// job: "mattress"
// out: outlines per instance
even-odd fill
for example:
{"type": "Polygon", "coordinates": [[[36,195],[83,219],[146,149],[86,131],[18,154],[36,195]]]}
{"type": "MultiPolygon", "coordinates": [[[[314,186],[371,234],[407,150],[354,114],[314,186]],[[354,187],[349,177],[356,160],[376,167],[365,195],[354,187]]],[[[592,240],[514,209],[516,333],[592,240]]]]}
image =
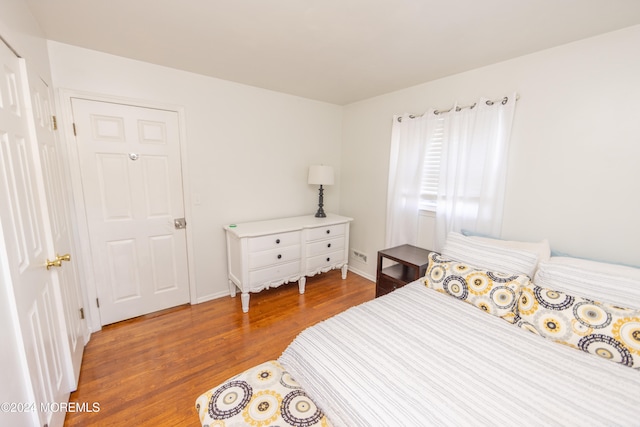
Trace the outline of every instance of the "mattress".
{"type": "Polygon", "coordinates": [[[403,426],[448,425],[498,426],[503,425],[534,426],[546,425],[615,426],[640,426],[640,372],[540,337],[445,294],[426,288],[421,281],[416,281],[385,296],[350,309],[303,331],[284,351],[278,360],[336,426],[403,426]]]}

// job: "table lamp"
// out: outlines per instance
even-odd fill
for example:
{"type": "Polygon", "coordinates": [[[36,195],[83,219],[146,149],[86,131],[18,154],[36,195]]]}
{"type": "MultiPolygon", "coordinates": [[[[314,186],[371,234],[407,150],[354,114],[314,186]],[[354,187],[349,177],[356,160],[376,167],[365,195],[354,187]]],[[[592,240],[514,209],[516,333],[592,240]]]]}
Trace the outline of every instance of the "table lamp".
{"type": "Polygon", "coordinates": [[[318,165],[313,165],[309,167],[308,184],[315,185],[320,185],[319,192],[319,199],[318,210],[315,215],[315,217],[322,218],[327,217],[323,209],[323,185],[334,185],[334,172],[332,166],[318,165]]]}

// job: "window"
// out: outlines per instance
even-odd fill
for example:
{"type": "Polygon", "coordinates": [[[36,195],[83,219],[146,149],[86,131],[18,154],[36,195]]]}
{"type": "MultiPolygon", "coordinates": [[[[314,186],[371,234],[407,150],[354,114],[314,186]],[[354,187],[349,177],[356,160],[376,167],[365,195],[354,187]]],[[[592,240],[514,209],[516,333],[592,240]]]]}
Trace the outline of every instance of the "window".
{"type": "Polygon", "coordinates": [[[386,246],[395,246],[405,243],[415,244],[418,232],[418,217],[421,211],[437,211],[435,250],[443,246],[448,232],[466,229],[489,235],[499,235],[502,222],[507,166],[508,145],[515,106],[515,94],[509,97],[494,101],[482,98],[472,105],[464,106],[457,105],[446,111],[430,110],[422,116],[407,115],[394,117],[391,137],[387,210],[386,246]]]}
{"type": "Polygon", "coordinates": [[[422,166],[422,171],[420,191],[420,210],[426,210],[435,211],[437,202],[438,190],[438,186],[440,178],[440,163],[442,152],[442,146],[444,134],[444,119],[440,116],[437,121],[437,125],[432,138],[427,145],[422,166]]]}

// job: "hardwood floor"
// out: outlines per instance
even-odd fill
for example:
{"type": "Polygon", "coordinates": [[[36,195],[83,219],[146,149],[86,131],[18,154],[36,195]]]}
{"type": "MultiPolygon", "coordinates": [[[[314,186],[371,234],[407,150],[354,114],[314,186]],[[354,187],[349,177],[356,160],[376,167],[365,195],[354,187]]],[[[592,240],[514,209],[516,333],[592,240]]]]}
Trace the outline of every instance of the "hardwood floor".
{"type": "Polygon", "coordinates": [[[299,295],[297,284],[292,283],[251,295],[249,313],[242,313],[240,297],[225,297],[193,306],[187,305],[107,326],[93,335],[85,350],[78,389],[69,400],[91,408],[96,402],[100,407],[98,412],[68,412],[64,426],[200,426],[194,406],[195,400],[200,394],[242,371],[267,360],[278,358],[285,348],[303,329],[355,305],[374,299],[376,283],[350,272],[346,280],[341,279],[339,270],[308,278],[305,295],[299,295]]]}

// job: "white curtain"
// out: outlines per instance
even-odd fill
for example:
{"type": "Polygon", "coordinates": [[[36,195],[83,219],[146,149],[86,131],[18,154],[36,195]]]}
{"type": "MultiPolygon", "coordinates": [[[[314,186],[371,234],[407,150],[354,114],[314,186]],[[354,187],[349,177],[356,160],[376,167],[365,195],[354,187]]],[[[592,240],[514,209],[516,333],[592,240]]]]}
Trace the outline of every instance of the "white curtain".
{"type": "Polygon", "coordinates": [[[472,106],[455,106],[447,112],[438,112],[433,109],[420,116],[408,115],[394,116],[393,121],[390,155],[387,207],[386,248],[406,243],[415,245],[417,241],[421,197],[420,196],[425,153],[430,144],[442,144],[436,214],[435,250],[441,250],[448,232],[466,230],[498,237],[501,231],[503,204],[506,180],[509,141],[517,96],[513,94],[495,102],[482,98],[472,106]]]}
{"type": "Polygon", "coordinates": [[[512,95],[496,102],[481,98],[473,107],[455,107],[441,116],[444,120],[441,166],[436,213],[436,223],[435,250],[441,250],[449,231],[459,231],[466,229],[476,233],[499,237],[501,232],[504,196],[506,184],[508,152],[509,141],[515,109],[516,95],[512,95]]]}
{"type": "Polygon", "coordinates": [[[416,117],[408,114],[401,116],[394,116],[393,121],[390,154],[387,206],[386,247],[391,247],[403,244],[416,244],[418,232],[420,193],[423,159],[428,139],[434,127],[428,125],[430,114],[416,117]]]}

